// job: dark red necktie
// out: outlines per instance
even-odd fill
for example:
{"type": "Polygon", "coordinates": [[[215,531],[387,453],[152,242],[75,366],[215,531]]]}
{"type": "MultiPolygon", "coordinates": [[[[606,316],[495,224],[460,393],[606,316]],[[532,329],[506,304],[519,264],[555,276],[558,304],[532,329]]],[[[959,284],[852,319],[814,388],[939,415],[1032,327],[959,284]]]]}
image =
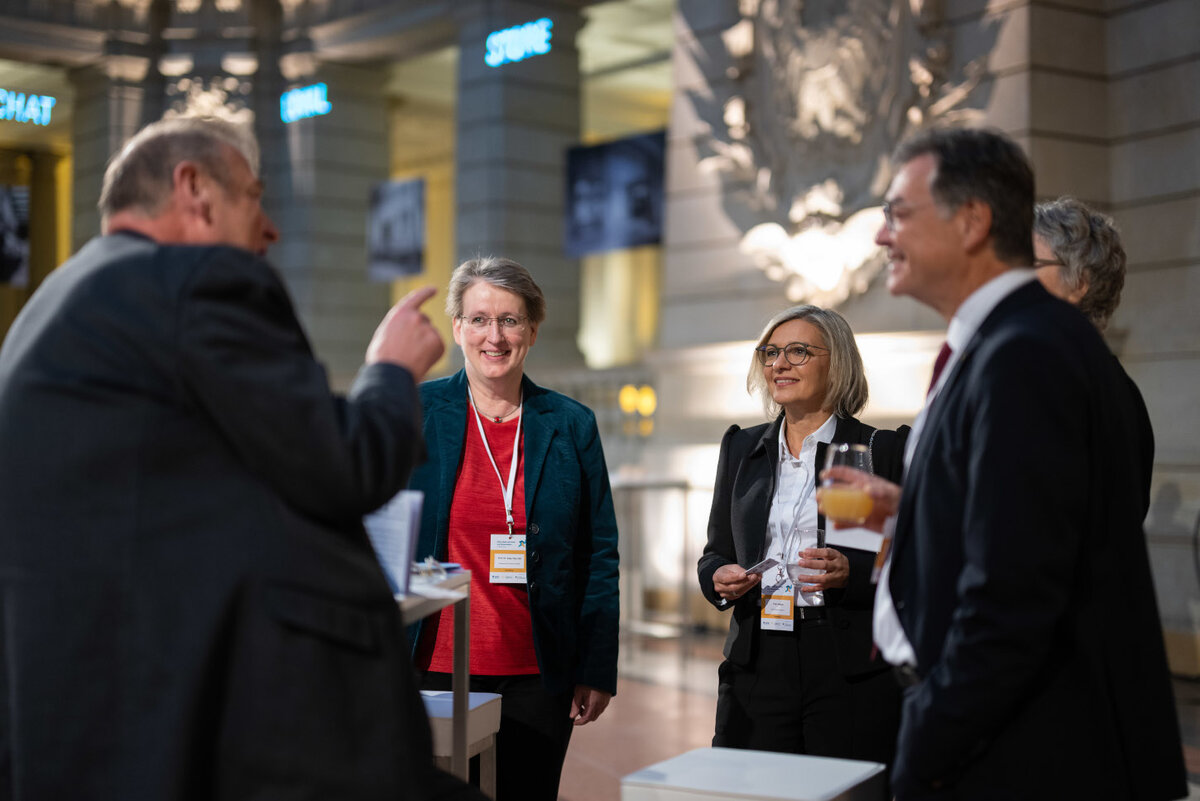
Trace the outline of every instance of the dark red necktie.
{"type": "Polygon", "coordinates": [[[935,361],[931,380],[927,391],[927,395],[932,391],[937,382],[952,352],[948,343],[943,342],[935,361]]]}

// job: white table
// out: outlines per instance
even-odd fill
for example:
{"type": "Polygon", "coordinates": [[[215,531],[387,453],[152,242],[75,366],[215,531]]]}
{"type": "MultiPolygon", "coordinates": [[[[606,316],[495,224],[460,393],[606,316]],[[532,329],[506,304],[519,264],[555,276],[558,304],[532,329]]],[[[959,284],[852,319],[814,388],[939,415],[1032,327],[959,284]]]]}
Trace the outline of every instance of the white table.
{"type": "Polygon", "coordinates": [[[884,765],[872,762],[725,748],[700,748],[642,769],[623,778],[621,784],[621,801],[876,801],[883,796],[886,778],[884,765]]]}
{"type": "Polygon", "coordinates": [[[457,570],[436,581],[413,577],[408,595],[396,595],[404,625],[409,625],[439,612],[447,606],[454,605],[454,630],[452,687],[453,699],[451,772],[464,780],[468,780],[467,735],[467,722],[469,679],[469,636],[470,570],[457,570]]]}

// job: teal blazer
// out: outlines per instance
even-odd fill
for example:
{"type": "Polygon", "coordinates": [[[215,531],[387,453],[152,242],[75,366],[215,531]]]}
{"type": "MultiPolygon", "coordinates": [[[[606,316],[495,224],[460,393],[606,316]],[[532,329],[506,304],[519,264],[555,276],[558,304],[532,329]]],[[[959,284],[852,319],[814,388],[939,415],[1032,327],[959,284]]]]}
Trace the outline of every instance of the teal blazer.
{"type": "MultiPolygon", "coordinates": [[[[581,684],[615,694],[619,612],[618,577],[618,537],[608,473],[593,411],[569,397],[540,387],[523,377],[523,437],[527,556],[527,577],[534,646],[544,687],[551,692],[568,691],[581,684]]],[[[417,552],[418,561],[430,555],[444,561],[448,552],[448,525],[456,478],[463,454],[468,416],[467,382],[464,370],[451,376],[426,382],[420,388],[428,461],[415,471],[409,487],[425,493],[417,552]]],[[[414,649],[421,629],[417,625],[413,641],[414,649]]]]}

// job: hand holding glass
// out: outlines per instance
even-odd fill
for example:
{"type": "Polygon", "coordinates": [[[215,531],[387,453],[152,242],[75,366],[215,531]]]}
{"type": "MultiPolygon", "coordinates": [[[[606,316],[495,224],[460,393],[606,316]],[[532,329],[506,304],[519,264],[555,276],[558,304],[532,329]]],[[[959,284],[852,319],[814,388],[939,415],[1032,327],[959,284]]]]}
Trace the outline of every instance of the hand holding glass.
{"type": "Polygon", "coordinates": [[[800,580],[802,576],[822,575],[825,571],[820,569],[806,568],[800,566],[801,552],[807,548],[825,548],[825,531],[821,529],[811,529],[792,527],[782,536],[781,551],[788,576],[794,584],[804,583],[800,580]]]}
{"type": "MultiPolygon", "coordinates": [[[[817,491],[818,507],[827,519],[841,525],[860,525],[868,519],[873,508],[873,502],[866,489],[833,479],[826,479],[817,491]]],[[[826,469],[837,467],[847,467],[869,474],[873,473],[869,448],[860,444],[829,444],[826,456],[826,469]]]]}

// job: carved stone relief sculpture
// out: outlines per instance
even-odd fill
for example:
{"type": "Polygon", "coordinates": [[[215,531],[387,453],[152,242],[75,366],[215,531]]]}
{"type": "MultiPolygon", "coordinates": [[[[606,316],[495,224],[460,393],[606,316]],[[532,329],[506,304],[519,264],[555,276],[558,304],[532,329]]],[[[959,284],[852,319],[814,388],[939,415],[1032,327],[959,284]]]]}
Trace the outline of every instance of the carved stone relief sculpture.
{"type": "MultiPolygon", "coordinates": [[[[703,167],[721,174],[727,212],[745,233],[740,246],[769,277],[785,283],[789,300],[835,305],[864,290],[883,265],[872,238],[882,220],[880,201],[891,177],[888,155],[899,140],[914,130],[931,125],[962,125],[979,118],[980,91],[976,90],[984,71],[985,52],[951,77],[949,39],[939,0],[739,0],[739,21],[721,34],[721,57],[727,60],[726,81],[712,80],[709,93],[691,93],[699,118],[709,123],[709,135],[699,142],[703,167]]],[[[989,47],[995,35],[984,35],[989,47]]]]}

